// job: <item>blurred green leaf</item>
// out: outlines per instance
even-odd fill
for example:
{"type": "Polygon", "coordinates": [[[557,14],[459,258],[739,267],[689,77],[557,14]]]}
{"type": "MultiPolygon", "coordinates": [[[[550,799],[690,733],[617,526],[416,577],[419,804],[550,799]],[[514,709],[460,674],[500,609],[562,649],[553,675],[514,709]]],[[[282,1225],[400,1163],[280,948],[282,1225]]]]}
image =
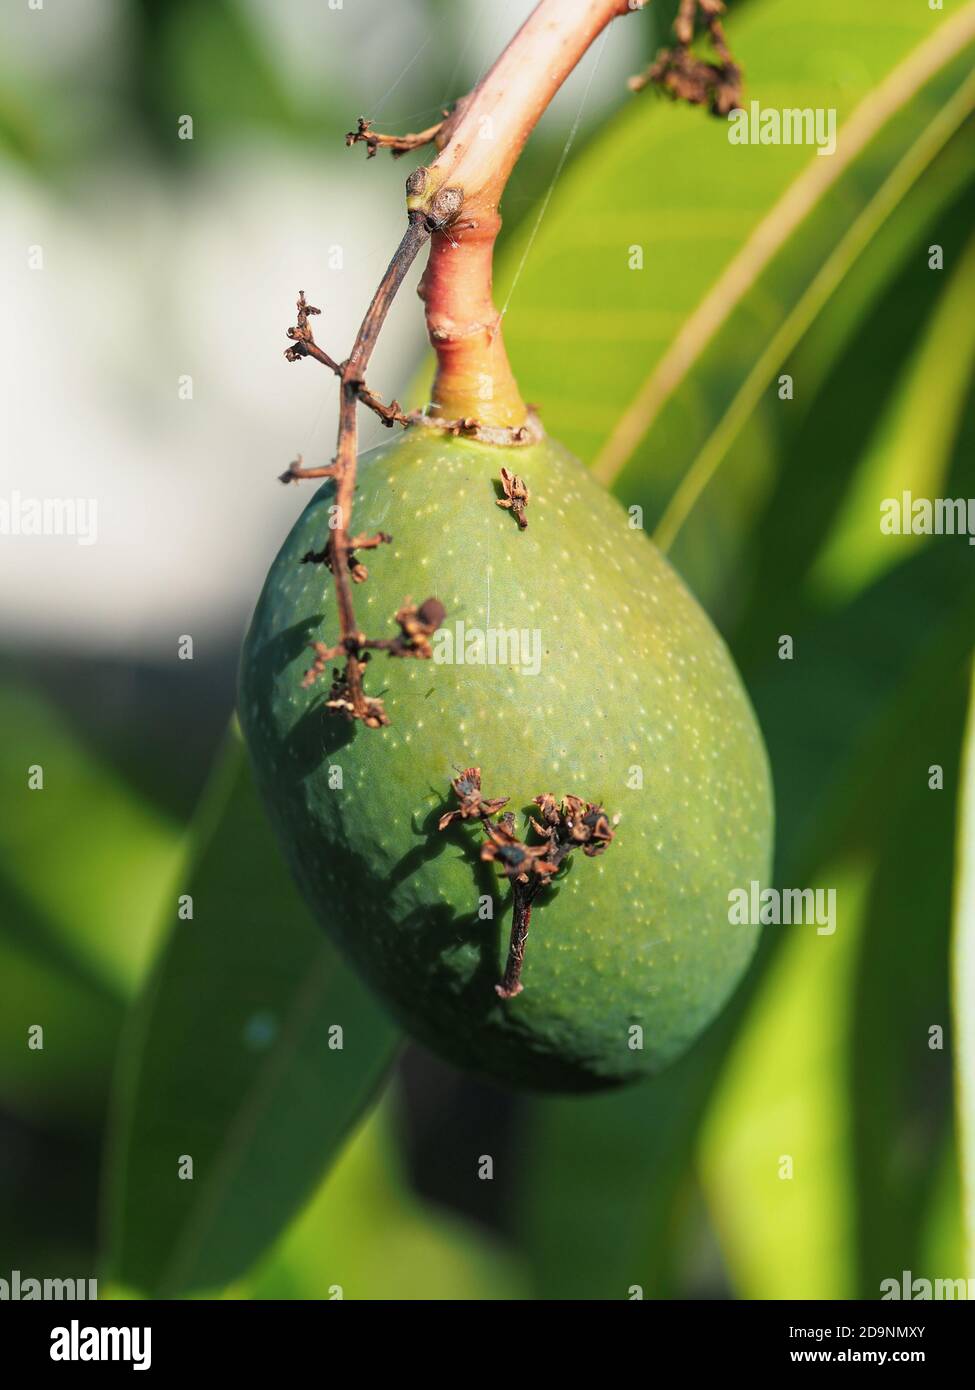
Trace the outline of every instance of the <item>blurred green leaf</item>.
{"type": "Polygon", "coordinates": [[[939,1160],[932,1187],[931,1200],[925,1215],[922,1255],[918,1269],[935,1272],[935,1277],[942,1273],[947,1277],[956,1271],[963,1276],[966,1267],[964,1223],[961,1219],[962,1205],[956,1134],[953,1128],[939,1160]]]}
{"type": "MultiPolygon", "coordinates": [[[[897,419],[897,386],[917,348],[939,316],[945,280],[927,269],[927,258],[917,251],[937,238],[953,261],[968,238],[975,210],[975,181],[971,177],[975,146],[961,132],[886,222],[789,357],[788,368],[798,385],[796,401],[779,402],[775,393],[766,393],[732,444],[719,472],[685,521],[671,553],[726,632],[746,675],[771,657],[779,633],[795,633],[805,613],[850,597],[871,575],[826,583],[837,571],[830,561],[816,566],[834,524],[843,524],[844,509],[886,419],[897,419]],[[752,479],[760,469],[765,476],[758,496],[752,479]]],[[[965,424],[954,411],[944,466],[948,471],[961,451],[965,424]]],[[[868,520],[879,533],[880,497],[874,498],[868,520]]],[[[895,542],[887,553],[892,563],[903,555],[895,542]]]]}
{"type": "Polygon", "coordinates": [[[377,1106],[352,1139],[310,1203],[270,1255],[238,1291],[246,1297],[287,1299],[502,1300],[524,1297],[524,1274],[514,1259],[477,1228],[420,1203],[409,1192],[402,1173],[387,1101],[377,1106]]]}
{"type": "Polygon", "coordinates": [[[105,1189],[109,1223],[108,1275],[143,1291],[166,1295],[219,1286],[242,1276],[302,1206],[372,1095],[390,1059],[396,1036],[385,1014],[338,959],[320,931],[310,922],[271,839],[237,735],[232,736],[195,825],[196,864],[184,890],[193,899],[193,920],[178,921],[137,1004],[122,1047],[115,1123],[105,1189]],[[193,1180],[179,1179],[182,1155],[193,1158],[193,1180]]]}
{"type": "Polygon", "coordinates": [[[807,1298],[828,1299],[852,1297],[855,1268],[855,1190],[848,1161],[850,1115],[843,1079],[851,1023],[853,969],[866,866],[834,864],[810,886],[836,889],[837,934],[818,936],[814,926],[768,927],[786,936],[739,1037],[708,1113],[699,1143],[699,1165],[737,1297],[753,1299],[807,1298]]]}
{"type": "MultiPolygon", "coordinates": [[[[878,722],[883,737],[862,739],[857,775],[845,779],[842,820],[820,809],[828,829],[820,839],[848,857],[819,873],[817,883],[837,890],[837,934],[819,937],[811,927],[774,928],[788,937],[751,1014],[709,1115],[701,1152],[706,1184],[739,1296],[754,1298],[877,1298],[882,1280],[922,1266],[927,1222],[951,1125],[950,1050],[929,1046],[929,1028],[946,1025],[951,821],[961,713],[959,681],[975,606],[971,585],[962,611],[930,609],[914,675],[898,683],[892,706],[878,722]],[[946,791],[929,787],[929,766],[945,767],[946,791]],[[782,1177],[778,1164],[787,1154],[795,1165],[792,1179],[782,1177]]],[[[826,646],[804,657],[804,668],[820,672],[819,685],[848,681],[854,663],[830,663],[826,646]]],[[[879,587],[894,628],[900,613],[898,590],[889,582],[879,587]]],[[[877,594],[856,608],[862,641],[864,609],[878,607],[877,594]]]]}
{"type": "Polygon", "coordinates": [[[297,105],[281,81],[268,49],[256,32],[254,22],[236,0],[211,0],[203,7],[190,0],[139,0],[132,6],[134,50],[130,66],[132,102],[159,138],[160,148],[172,154],[177,150],[176,123],[182,113],[193,114],[195,138],[211,144],[215,133],[240,132],[242,127],[263,125],[293,130],[299,124],[297,105]]]}
{"type": "Polygon", "coordinates": [[[967,1277],[975,1277],[975,669],[973,665],[973,677],[962,765],[961,800],[957,845],[953,963],[953,1007],[956,1036],[957,1087],[967,1267],[967,1277]]]}
{"type": "Polygon", "coordinates": [[[839,516],[810,577],[815,588],[821,585],[835,602],[895,562],[910,545],[922,545],[924,537],[907,537],[895,545],[880,531],[878,501],[911,492],[920,498],[943,496],[965,400],[970,396],[975,358],[975,240],[971,238],[955,266],[949,266],[944,289],[936,301],[926,333],[911,356],[893,393],[894,408],[883,415],[858,469],[839,516]]]}
{"type": "MultiPolygon", "coordinates": [[[[925,701],[910,700],[900,745],[911,750],[898,764],[899,777],[873,789],[886,802],[878,836],[880,856],[866,907],[856,972],[847,1072],[834,1082],[852,1117],[854,1180],[858,1195],[856,1297],[878,1298],[882,1281],[907,1269],[921,1270],[925,1251],[926,1223],[952,1127],[952,1050],[949,979],[952,843],[964,703],[965,649],[954,642],[928,661],[929,687],[925,701]],[[929,786],[929,766],[944,767],[945,789],[929,786]]],[[[934,1277],[962,1271],[927,1270],[934,1277]]]]}
{"type": "Polygon", "coordinates": [[[0,685],[0,723],[7,737],[0,743],[0,777],[6,792],[9,813],[0,824],[0,872],[24,908],[6,913],[2,931],[22,948],[45,952],[94,986],[124,997],[136,987],[148,962],[168,905],[175,911],[174,886],[182,854],[178,830],[137,797],[77,739],[58,710],[36,691],[20,685],[0,685]],[[42,769],[43,787],[31,791],[27,780],[32,766],[42,769]]]}
{"type": "Polygon", "coordinates": [[[181,851],[177,828],[150,808],[79,738],[60,710],[33,688],[4,679],[0,684],[0,777],[4,790],[4,816],[0,822],[0,1102],[4,1177],[0,1202],[0,1268],[95,1271],[94,1193],[99,1163],[99,1151],[126,991],[133,990],[147,963],[172,886],[181,851]],[[33,766],[43,769],[43,787],[29,790],[28,771],[33,766]]]}
{"type": "MultiPolygon", "coordinates": [[[[692,427],[683,452],[695,451],[776,328],[819,269],[828,240],[795,238],[833,189],[843,186],[829,219],[833,245],[971,70],[969,50],[975,38],[975,5],[936,20],[910,0],[893,0],[881,10],[862,13],[852,34],[846,0],[825,0],[812,11],[796,0],[757,0],[729,22],[729,39],[747,74],[747,96],[767,107],[837,108],[837,153],[823,158],[807,146],[764,146],[758,151],[729,145],[727,123],[644,94],[576,160],[557,189],[535,241],[511,248],[500,282],[502,303],[517,275],[506,332],[516,369],[542,407],[548,426],[584,459],[595,458],[598,475],[609,481],[632,458],[658,412],[713,338],[777,258],[784,269],[771,292],[753,296],[723,382],[707,383],[709,401],[692,427]],[[888,124],[897,124],[898,140],[872,145],[888,124]],[[644,269],[630,270],[632,246],[643,249],[644,269]],[[566,294],[569,286],[586,287],[584,296],[566,294]]],[[[641,450],[631,466],[642,477],[648,462],[641,450]]],[[[627,497],[638,496],[626,473],[619,484],[627,497]]],[[[653,467],[668,469],[658,452],[653,467]]]]}
{"type": "Polygon", "coordinates": [[[7,89],[0,89],[0,147],[13,159],[30,168],[39,169],[41,165],[41,149],[35,122],[29,105],[13,92],[7,89]]]}
{"type": "Polygon", "coordinates": [[[695,1187],[690,1158],[703,1109],[748,993],[739,991],[728,1010],[689,1054],[657,1079],[626,1090],[580,1100],[540,1099],[532,1104],[513,1225],[531,1270],[534,1297],[542,1299],[628,1299],[634,1285],[645,1298],[675,1296],[684,1291],[677,1283],[678,1236],[695,1187]]]}
{"type": "MultiPolygon", "coordinates": [[[[102,1121],[117,1040],[123,1015],[117,996],[0,929],[0,1104],[19,1117],[51,1120],[60,1126],[86,1120],[94,1124],[102,1121]],[[29,1047],[29,1030],[41,1026],[43,1048],[29,1047]]],[[[6,914],[13,901],[0,880],[0,904],[6,914]]],[[[22,925],[28,920],[27,912],[19,910],[22,925]]]]}
{"type": "Polygon", "coordinates": [[[760,306],[747,297],[730,306],[726,319],[714,321],[711,349],[695,363],[695,391],[708,387],[712,399],[699,421],[699,438],[687,441],[699,451],[690,475],[680,478],[680,488],[657,527],[661,544],[667,546],[711,478],[737,428],[760,401],[776,370],[868,247],[873,258],[875,238],[972,113],[975,102],[975,82],[957,83],[969,67],[966,53],[917,93],[907,111],[893,118],[856,164],[838,179],[807,216],[807,221],[764,268],[753,286],[759,290],[760,306]],[[725,364],[724,383],[709,380],[708,366],[715,357],[725,364]],[[725,394],[730,383],[738,387],[731,396],[725,394]],[[730,342],[742,335],[736,352],[730,342]],[[743,373],[738,385],[735,368],[743,373]]]}
{"type": "MultiPolygon", "coordinates": [[[[822,247],[832,244],[825,217],[841,218],[855,191],[842,186],[762,278],[695,365],[694,374],[664,405],[639,456],[656,460],[651,471],[640,472],[635,461],[617,487],[633,487],[656,524],[655,537],[706,603],[732,621],[737,593],[743,610],[736,619],[745,630],[756,616],[770,621],[769,606],[788,609],[836,513],[853,487],[871,430],[938,299],[943,280],[927,269],[926,237],[942,241],[952,262],[970,234],[975,180],[975,154],[969,121],[959,130],[958,119],[975,98],[975,79],[946,107],[937,107],[938,91],[924,94],[933,117],[824,260],[822,247]],[[755,325],[768,301],[781,303],[782,323],[755,342],[755,325]],[[816,270],[790,310],[787,295],[795,288],[795,272],[810,257],[816,270]],[[789,376],[794,399],[780,400],[776,372],[789,376]]],[[[896,144],[906,117],[885,134],[885,144],[896,144]]]]}

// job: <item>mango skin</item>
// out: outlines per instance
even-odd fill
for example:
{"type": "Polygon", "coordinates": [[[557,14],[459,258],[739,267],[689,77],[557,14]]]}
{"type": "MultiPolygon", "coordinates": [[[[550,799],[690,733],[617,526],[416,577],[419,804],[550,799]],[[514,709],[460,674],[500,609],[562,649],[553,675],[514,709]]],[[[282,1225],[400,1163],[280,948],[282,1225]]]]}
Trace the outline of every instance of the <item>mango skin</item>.
{"type": "Polygon", "coordinates": [[[302,690],[311,640],[336,640],[336,603],[330,574],[300,557],[323,546],[335,485],[327,481],[300,516],[270,569],[243,649],[239,693],[240,718],[261,794],[288,862],[313,912],[411,1034],[457,1065],[531,1090],[590,1091],[655,1073],[682,1054],[721,1009],[754,954],[758,928],[728,924],[728,891],[769,877],[773,824],[769,770],[758,725],[729,654],[701,608],[643,531],[567,451],[551,440],[513,450],[451,438],[419,425],[360,458],[354,532],[392,531],[393,543],[363,554],[370,578],[354,592],[358,622],[370,637],[395,635],[394,614],[408,594],[417,603],[434,594],[447,606],[446,626],[540,630],[542,657],[537,676],[511,666],[374,657],[365,676],[367,693],[383,697],[392,726],[374,731],[324,711],[329,681],[302,690]],[[520,996],[505,1002],[496,997],[511,925],[509,884],[478,857],[482,834],[469,823],[437,832],[439,814],[455,804],[448,782],[465,766],[481,766],[485,795],[510,797],[519,825],[537,793],[574,793],[622,815],[615,840],[602,857],[588,859],[578,850],[534,908],[520,996]],[[496,502],[502,464],[525,478],[532,492],[526,532],[496,502]],[[493,920],[478,916],[481,898],[493,898],[493,920]]]}

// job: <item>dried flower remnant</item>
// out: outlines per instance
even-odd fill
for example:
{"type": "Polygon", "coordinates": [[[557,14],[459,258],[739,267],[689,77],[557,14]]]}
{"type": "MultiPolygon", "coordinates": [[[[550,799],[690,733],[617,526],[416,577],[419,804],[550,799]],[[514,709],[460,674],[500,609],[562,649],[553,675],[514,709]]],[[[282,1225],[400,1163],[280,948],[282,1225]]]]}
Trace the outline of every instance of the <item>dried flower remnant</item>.
{"type": "MultiPolygon", "coordinates": [[[[438,599],[430,597],[417,607],[408,599],[394,617],[401,630],[395,638],[373,639],[360,632],[349,635],[331,648],[319,641],[309,644],[316,657],[300,683],[306,688],[315,683],[325,672],[329,662],[342,655],[347,659],[344,669],[334,672],[326,708],[346,715],[350,719],[360,719],[369,728],[382,728],[390,723],[382,701],[365,695],[362,686],[362,677],[372,651],[385,651],[389,656],[428,659],[433,655],[429,639],[443,621],[447,611],[438,599]]],[[[322,552],[308,552],[302,562],[319,561],[322,552]]]]}
{"type": "Polygon", "coordinates": [[[602,805],[567,794],[560,803],[551,793],[537,796],[534,803],[539,809],[539,817],[531,816],[528,822],[542,843],[529,845],[515,834],[515,816],[509,811],[491,819],[510,798],[486,799],[481,792],[481,768],[467,768],[450,783],[460,806],[441,816],[438,827],[441,831],[457,820],[479,819],[486,837],[479,858],[496,865],[500,873],[512,884],[513,920],[504,977],[494,988],[500,999],[514,999],[522,990],[521,977],[533,904],[539,892],[550,883],[573,848],[581,847],[588,858],[602,854],[614,838],[618,816],[611,821],[602,805]]]}
{"type": "Polygon", "coordinates": [[[536,833],[570,849],[580,845],[588,858],[603,853],[614,837],[614,829],[603,807],[596,803],[586,802],[575,796],[567,795],[560,805],[552,795],[546,794],[536,798],[535,803],[540,808],[541,822],[532,817],[531,824],[536,833]]]}
{"type": "MultiPolygon", "coordinates": [[[[321,314],[321,309],[308,304],[302,289],[297,300],[296,325],[287,329],[286,333],[293,345],[285,349],[284,357],[292,363],[310,356],[341,378],[348,364],[339,362],[318,345],[308,321],[310,317],[321,314]]],[[[391,427],[395,422],[405,427],[411,420],[395,400],[387,405],[360,380],[355,383],[359,401],[373,411],[386,427],[391,427]]],[[[300,458],[281,476],[281,481],[286,482],[307,478],[335,475],[334,465],[328,465],[322,470],[303,470],[300,458]]]]}
{"type": "Polygon", "coordinates": [[[488,838],[482,847],[480,856],[483,861],[497,863],[501,873],[513,882],[528,883],[530,875],[537,877],[540,886],[547,884],[558,869],[558,864],[547,859],[548,846],[532,846],[518,840],[511,828],[511,817],[506,823],[492,824],[486,821],[483,827],[488,838]]]}
{"type": "Polygon", "coordinates": [[[391,655],[427,659],[433,655],[429,639],[442,623],[446,613],[443,603],[434,598],[429,598],[417,608],[408,600],[394,617],[401,630],[400,635],[388,644],[380,643],[371,644],[380,648],[385,647],[391,655]]]}
{"type": "Polygon", "coordinates": [[[389,725],[389,718],[381,700],[363,696],[358,706],[354,701],[348,678],[349,664],[344,670],[335,672],[326,707],[343,714],[350,720],[360,719],[367,728],[381,728],[389,725]]]}
{"type": "Polygon", "coordinates": [[[472,818],[489,819],[508,803],[509,797],[495,798],[485,798],[481,786],[481,772],[479,766],[462,770],[457,777],[451,781],[451,786],[459,802],[458,808],[441,816],[438,827],[441,831],[456,820],[466,820],[472,818]]]}
{"type": "Polygon", "coordinates": [[[374,130],[372,120],[358,116],[356,130],[348,132],[345,137],[346,145],[350,147],[358,143],[366,144],[368,158],[374,158],[379,148],[388,149],[395,159],[407,153],[431,143],[442,145],[450,116],[448,111],[444,109],[441,120],[420,132],[404,134],[400,136],[381,133],[374,130]]]}
{"type": "Polygon", "coordinates": [[[527,529],[528,523],[525,512],[530,499],[529,490],[524,480],[506,468],[501,467],[501,482],[505,497],[497,500],[496,505],[504,509],[511,510],[520,529],[527,529]]]}
{"type": "MultiPolygon", "coordinates": [[[[368,569],[358,558],[355,552],[362,549],[370,549],[392,542],[392,536],[383,531],[372,537],[361,536],[350,539],[347,553],[350,578],[355,583],[364,583],[368,577],[368,569]]],[[[329,551],[327,546],[318,551],[307,551],[299,563],[323,564],[331,571],[332,565],[329,551]]]]}
{"type": "Polygon", "coordinates": [[[672,98],[707,107],[713,115],[724,117],[742,103],[742,72],[728,49],[720,19],[725,10],[722,0],[682,0],[673,28],[676,42],[673,48],[661,50],[654,61],[644,73],[630,79],[630,90],[638,91],[648,86],[654,86],[668,93],[672,98]],[[691,53],[696,15],[701,17],[718,61],[709,62],[691,53]]]}

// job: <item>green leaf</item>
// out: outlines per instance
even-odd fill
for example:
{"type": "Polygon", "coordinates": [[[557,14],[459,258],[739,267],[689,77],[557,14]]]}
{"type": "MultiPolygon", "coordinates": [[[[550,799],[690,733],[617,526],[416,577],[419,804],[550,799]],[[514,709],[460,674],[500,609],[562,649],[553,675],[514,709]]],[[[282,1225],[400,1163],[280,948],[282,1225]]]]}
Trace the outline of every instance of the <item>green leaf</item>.
{"type": "MultiPolygon", "coordinates": [[[[882,737],[861,736],[860,764],[842,792],[843,819],[823,813],[838,859],[822,869],[815,883],[836,891],[836,932],[820,936],[811,926],[769,927],[787,938],[747,1023],[711,1110],[702,1144],[703,1176],[739,1297],[878,1298],[883,1278],[923,1268],[928,1213],[937,1193],[942,1154],[951,1129],[950,1051],[933,1045],[929,1029],[947,1024],[950,833],[961,712],[958,686],[964,649],[958,638],[975,616],[970,583],[966,608],[944,620],[934,605],[915,659],[923,678],[898,681],[890,709],[877,721],[882,737]],[[945,767],[946,791],[929,787],[929,765],[945,767]],[[918,922],[923,922],[923,948],[919,950],[918,922]]],[[[903,610],[896,600],[903,590],[888,582],[856,608],[862,645],[866,613],[886,598],[892,629],[903,610]]],[[[833,661],[827,671],[833,685],[856,668],[833,661]]],[[[827,648],[812,652],[807,644],[806,667],[825,661],[827,648]]],[[[851,708],[857,702],[841,689],[838,698],[851,708]]],[[[921,565],[912,563],[915,590],[921,565]]],[[[788,886],[808,886],[805,876],[788,886]]]]}
{"type": "Polygon", "coordinates": [[[929,1271],[964,1274],[966,1267],[964,1223],[961,1219],[962,1207],[956,1136],[953,1129],[948,1141],[943,1148],[934,1182],[929,1205],[925,1215],[922,1256],[917,1268],[929,1271]]]}
{"type": "Polygon", "coordinates": [[[953,1009],[956,1038],[957,1086],[961,1166],[968,1277],[975,1277],[975,669],[973,665],[971,695],[961,773],[961,797],[956,856],[954,941],[953,948],[953,1009]]]}
{"type": "MultiPolygon", "coordinates": [[[[812,11],[797,0],[758,0],[728,21],[729,43],[746,70],[747,98],[767,108],[836,108],[837,152],[821,158],[810,146],[731,146],[726,122],[643,95],[574,161],[555,194],[534,243],[511,248],[501,280],[503,303],[526,250],[525,268],[515,285],[505,329],[515,367],[553,432],[585,459],[595,458],[597,474],[609,482],[632,456],[664,403],[693,370],[704,349],[781,253],[790,249],[773,294],[754,299],[748,336],[734,359],[749,365],[820,267],[825,244],[819,235],[797,262],[791,248],[795,235],[841,182],[845,191],[830,220],[835,243],[910,145],[970,73],[967,51],[975,38],[975,5],[939,18],[908,0],[861,12],[852,28],[846,0],[825,0],[812,11]],[[900,138],[877,159],[861,159],[890,123],[900,121],[900,138]],[[632,246],[643,247],[643,270],[629,269],[632,246]],[[921,98],[933,82],[933,98],[921,98]]],[[[696,449],[712,413],[708,409],[688,447],[696,449]]],[[[725,399],[735,394],[735,373],[729,369],[725,399]]]]}
{"type": "MultiPolygon", "coordinates": [[[[0,979],[3,983],[0,1013],[0,1105],[19,1116],[64,1125],[86,1121],[93,1124],[102,1120],[123,1012],[117,997],[51,956],[2,930],[0,934],[0,979]],[[30,1036],[44,1046],[28,1046],[30,1036]],[[30,1033],[39,1026],[43,1034],[30,1033]]],[[[0,902],[5,916],[15,903],[0,878],[0,902]]],[[[20,903],[16,909],[24,926],[28,920],[28,913],[20,903]]]]}
{"type": "Polygon", "coordinates": [[[726,1012],[687,1056],[653,1081],[583,1101],[537,1100],[531,1108],[514,1224],[533,1279],[533,1296],[540,1299],[629,1299],[635,1285],[643,1298],[678,1296],[686,1292],[677,1281],[676,1261],[682,1222],[692,1197],[694,1178],[690,1159],[697,1130],[717,1073],[751,991],[743,985],[726,1012]]]}
{"type": "Polygon", "coordinates": [[[187,0],[138,0],[134,6],[132,38],[134,42],[131,100],[158,137],[160,147],[172,151],[179,113],[191,113],[195,122],[194,138],[212,146],[215,137],[233,129],[237,135],[249,126],[281,127],[292,132],[300,127],[297,105],[276,66],[273,47],[256,31],[257,23],[236,0],[212,0],[206,7],[194,6],[187,0]]]}
{"type": "Polygon", "coordinates": [[[898,796],[891,779],[883,790],[885,814],[878,817],[880,857],[864,915],[855,989],[851,1000],[853,1020],[845,1069],[835,1080],[839,1090],[846,1084],[854,1141],[853,1170],[857,1195],[857,1297],[877,1298],[884,1279],[907,1268],[937,1276],[961,1271],[924,1269],[927,1220],[952,1130],[952,1065],[949,973],[952,843],[966,689],[964,648],[953,642],[937,665],[931,658],[926,699],[909,701],[901,745],[912,750],[901,762],[898,796]],[[934,764],[944,768],[945,789],[931,788],[928,768],[934,764]]]}
{"type": "Polygon", "coordinates": [[[837,892],[837,934],[817,936],[815,926],[770,927],[765,930],[787,936],[763,984],[761,993],[736,1044],[699,1140],[699,1163],[712,1214],[738,1297],[754,1299],[851,1297],[853,1292],[855,1192],[844,1154],[849,1143],[848,1110],[842,1078],[851,1019],[853,974],[860,904],[867,874],[864,865],[831,865],[817,883],[802,886],[830,888],[837,892]]]}
{"type": "Polygon", "coordinates": [[[970,309],[975,300],[975,240],[970,239],[955,267],[949,267],[946,286],[934,306],[929,328],[907,364],[893,394],[894,408],[884,415],[869,444],[832,531],[810,577],[814,587],[820,588],[835,602],[876,576],[912,545],[921,545],[923,537],[907,537],[893,545],[878,524],[878,499],[899,498],[905,490],[925,499],[943,496],[958,435],[963,407],[975,372],[975,316],[970,309]]]}
{"type": "Polygon", "coordinates": [[[78,740],[58,710],[39,693],[21,684],[0,686],[0,724],[7,734],[0,747],[0,773],[10,814],[0,823],[0,869],[17,905],[5,917],[2,931],[23,948],[43,951],[97,988],[124,997],[136,987],[147,965],[169,904],[175,909],[174,885],[183,853],[177,828],[138,798],[78,740]],[[30,768],[39,769],[44,785],[29,789],[30,768]]]}
{"type": "MultiPolygon", "coordinates": [[[[744,305],[723,325],[689,380],[662,409],[648,437],[645,457],[655,459],[653,471],[640,472],[635,461],[618,486],[632,486],[676,565],[727,628],[775,624],[778,612],[789,612],[835,516],[842,507],[865,460],[875,424],[938,302],[943,279],[930,271],[919,249],[938,239],[953,265],[969,236],[975,201],[975,149],[965,127],[941,146],[942,135],[956,123],[942,112],[943,120],[925,129],[821,266],[791,312],[775,277],[787,281],[797,248],[795,240],[744,305]],[[782,302],[782,324],[761,345],[754,342],[754,300],[782,302]],[[780,399],[776,372],[788,373],[795,399],[780,399]]],[[[820,258],[831,234],[818,217],[803,237],[804,253],[820,258]]],[[[825,213],[839,216],[848,197],[839,188],[825,213]]]]}
{"type": "Polygon", "coordinates": [[[125,1285],[164,1296],[219,1286],[242,1276],[302,1206],[372,1095],[390,1059],[396,1036],[385,1015],[311,923],[273,844],[237,736],[233,736],[206,795],[195,827],[196,863],[183,891],[192,897],[193,918],[177,922],[136,1007],[122,1049],[115,1123],[106,1183],[109,1224],[109,1274],[125,1285]],[[178,1175],[185,1156],[192,1158],[192,1179],[178,1175]]]}
{"type": "Polygon", "coordinates": [[[402,1172],[391,1123],[390,1102],[386,1100],[365,1120],[301,1216],[239,1291],[249,1297],[286,1299],[501,1300],[522,1298],[526,1292],[523,1272],[513,1258],[478,1229],[418,1201],[409,1190],[402,1172]]]}

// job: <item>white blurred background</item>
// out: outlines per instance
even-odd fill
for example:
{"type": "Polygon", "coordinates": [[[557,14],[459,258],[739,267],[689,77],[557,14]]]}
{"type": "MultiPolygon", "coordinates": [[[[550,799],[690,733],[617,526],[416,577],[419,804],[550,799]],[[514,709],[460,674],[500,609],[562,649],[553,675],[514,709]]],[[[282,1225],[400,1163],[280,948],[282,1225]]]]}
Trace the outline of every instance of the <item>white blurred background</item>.
{"type": "MultiPolygon", "coordinates": [[[[283,353],[299,287],[323,310],[315,336],[341,359],[403,226],[403,181],[422,155],[397,161],[344,147],[343,136],[361,113],[392,130],[418,129],[476,81],[531,8],[530,0],[332,0],[43,0],[5,1],[0,64],[3,198],[2,497],[95,499],[98,542],[84,547],[70,536],[0,536],[2,626],[7,647],[126,661],[171,661],[180,635],[192,634],[197,651],[235,648],[269,561],[312,486],[283,488],[275,478],[296,454],[325,463],[334,449],[335,383],[315,362],[286,363],[283,353]],[[193,117],[193,141],[178,139],[179,119],[193,117]],[[184,377],[192,378],[192,399],[179,398],[184,377]]],[[[550,181],[590,76],[584,63],[548,113],[504,208],[509,224],[527,214],[550,181]]],[[[414,289],[419,266],[394,307],[370,372],[370,384],[387,399],[405,391],[423,357],[425,334],[414,289]]],[[[625,77],[643,62],[620,26],[613,26],[586,102],[578,139],[625,90],[625,77]]],[[[378,421],[360,413],[363,448],[384,435],[378,421]]]]}

